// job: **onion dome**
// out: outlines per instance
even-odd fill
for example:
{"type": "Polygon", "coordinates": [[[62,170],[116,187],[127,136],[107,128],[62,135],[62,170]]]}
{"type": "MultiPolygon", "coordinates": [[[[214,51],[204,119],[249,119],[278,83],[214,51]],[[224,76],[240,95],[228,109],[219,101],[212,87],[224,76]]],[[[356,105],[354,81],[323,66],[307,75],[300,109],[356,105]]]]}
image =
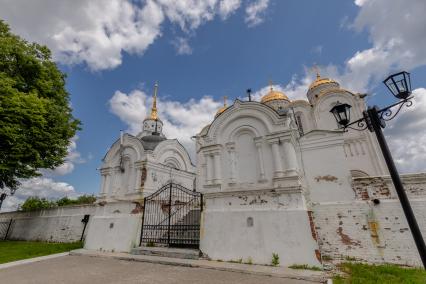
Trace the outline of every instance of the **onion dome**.
{"type": "Polygon", "coordinates": [[[228,108],[227,103],[227,96],[224,96],[224,105],[218,109],[218,110],[215,115],[215,117],[219,116],[222,113],[228,108]]]}
{"type": "Polygon", "coordinates": [[[326,84],[337,84],[337,88],[339,84],[335,81],[331,79],[327,78],[322,78],[319,73],[318,71],[317,73],[316,80],[310,84],[312,85],[309,86],[309,90],[311,90],[319,86],[326,84]]]}
{"type": "Polygon", "coordinates": [[[317,69],[317,73],[316,78],[311,84],[309,87],[307,94],[308,99],[311,104],[314,104],[316,101],[321,95],[323,93],[328,90],[336,89],[340,89],[340,87],[339,83],[334,80],[329,78],[321,77],[319,72],[317,69]]]}
{"type": "Polygon", "coordinates": [[[272,83],[270,83],[270,91],[265,95],[261,98],[261,103],[265,103],[276,100],[283,100],[290,101],[288,97],[283,93],[279,91],[274,90],[272,86],[272,83]]]}

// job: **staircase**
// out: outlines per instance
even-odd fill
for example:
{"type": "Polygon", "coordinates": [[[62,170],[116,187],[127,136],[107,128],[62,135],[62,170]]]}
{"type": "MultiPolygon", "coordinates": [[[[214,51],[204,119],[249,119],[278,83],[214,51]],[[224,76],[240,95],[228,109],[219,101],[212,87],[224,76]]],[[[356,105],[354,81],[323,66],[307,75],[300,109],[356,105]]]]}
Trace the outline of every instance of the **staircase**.
{"type": "Polygon", "coordinates": [[[131,254],[137,255],[141,255],[156,256],[172,258],[187,259],[199,259],[200,255],[200,251],[197,249],[184,249],[180,248],[158,247],[144,247],[143,246],[136,248],[132,249],[131,254]]]}

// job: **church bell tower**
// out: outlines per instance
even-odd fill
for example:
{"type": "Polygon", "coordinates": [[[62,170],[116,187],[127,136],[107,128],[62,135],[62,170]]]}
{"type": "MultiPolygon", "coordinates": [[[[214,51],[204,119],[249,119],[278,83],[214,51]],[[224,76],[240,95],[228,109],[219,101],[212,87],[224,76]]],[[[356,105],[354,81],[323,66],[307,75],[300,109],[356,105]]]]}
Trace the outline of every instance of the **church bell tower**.
{"type": "Polygon", "coordinates": [[[162,132],[163,126],[163,122],[158,118],[157,107],[157,101],[158,83],[156,82],[154,86],[154,93],[150,115],[145,118],[143,122],[142,132],[140,136],[142,137],[150,135],[157,135],[163,137],[164,137],[163,133],[162,132]]]}

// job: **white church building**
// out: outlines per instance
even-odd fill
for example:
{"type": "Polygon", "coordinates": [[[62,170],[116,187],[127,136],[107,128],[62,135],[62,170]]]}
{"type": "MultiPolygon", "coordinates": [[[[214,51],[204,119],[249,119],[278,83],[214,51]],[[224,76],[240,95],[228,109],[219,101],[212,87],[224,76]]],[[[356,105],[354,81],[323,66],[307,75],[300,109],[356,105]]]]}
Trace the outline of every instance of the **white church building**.
{"type": "MultiPolygon", "coordinates": [[[[368,131],[340,131],[330,110],[338,102],[352,105],[352,120],[359,118],[366,107],[365,96],[344,89],[334,80],[317,75],[307,91],[305,100],[292,100],[272,87],[259,101],[237,99],[230,105],[221,107],[210,123],[195,134],[196,161],[194,166],[186,149],[175,139],[167,139],[163,133],[163,123],[157,112],[157,84],[155,88],[151,111],[141,125],[141,131],[138,135],[123,134],[113,144],[104,157],[100,170],[101,188],[96,204],[69,208],[58,208],[36,212],[13,212],[0,214],[0,238],[5,231],[9,239],[42,240],[67,242],[85,239],[85,248],[92,250],[139,253],[152,253],[152,247],[188,247],[197,249],[194,255],[214,260],[267,264],[278,257],[282,266],[301,264],[320,266],[328,262],[337,262],[353,259],[376,263],[384,262],[404,265],[421,266],[421,261],[375,137],[368,131]],[[1,226],[9,226],[14,219],[12,228],[2,231],[1,226]]],[[[426,236],[426,173],[401,175],[403,184],[423,235],[426,236]]]]}
{"type": "MultiPolygon", "coordinates": [[[[306,93],[306,100],[292,100],[271,86],[269,92],[258,101],[236,99],[230,107],[225,104],[217,112],[211,122],[195,135],[196,167],[192,164],[188,153],[178,141],[167,139],[162,132],[163,124],[157,114],[157,84],[155,89],[151,114],[143,121],[142,130],[136,137],[125,133],[112,146],[105,157],[101,168],[102,186],[98,203],[111,205],[120,202],[133,202],[139,205],[138,217],[133,218],[132,241],[127,243],[127,252],[138,246],[197,247],[203,256],[213,260],[253,262],[259,264],[270,264],[273,254],[279,256],[281,265],[304,264],[320,266],[327,259],[343,259],[350,257],[375,262],[389,262],[415,265],[420,263],[411,236],[406,231],[407,226],[375,137],[368,131],[340,131],[330,110],[337,102],[351,104],[353,120],[361,117],[366,105],[363,95],[344,89],[336,81],[317,75],[306,93]]],[[[415,211],[425,214],[426,178],[424,174],[402,176],[415,211]]],[[[99,234],[95,237],[88,235],[89,246],[97,248],[99,234]]],[[[426,228],[426,221],[420,220],[421,228],[426,228]]],[[[96,229],[101,232],[107,222],[96,229]]]]}
{"type": "Polygon", "coordinates": [[[321,78],[318,73],[316,80],[310,85],[306,100],[291,101],[286,95],[272,88],[260,101],[243,101],[237,100],[229,107],[224,106],[219,110],[211,124],[207,125],[197,136],[197,190],[203,193],[205,199],[204,230],[201,242],[201,250],[214,259],[250,258],[259,263],[270,263],[272,253],[278,254],[284,264],[303,263],[314,265],[319,265],[319,246],[312,236],[316,230],[310,224],[312,205],[319,202],[350,201],[354,199],[354,193],[351,185],[352,177],[386,175],[384,163],[374,137],[368,132],[343,132],[337,129],[338,125],[329,111],[338,101],[352,105],[354,116],[360,117],[365,106],[364,96],[341,88],[337,82],[326,78],[321,78]]]}

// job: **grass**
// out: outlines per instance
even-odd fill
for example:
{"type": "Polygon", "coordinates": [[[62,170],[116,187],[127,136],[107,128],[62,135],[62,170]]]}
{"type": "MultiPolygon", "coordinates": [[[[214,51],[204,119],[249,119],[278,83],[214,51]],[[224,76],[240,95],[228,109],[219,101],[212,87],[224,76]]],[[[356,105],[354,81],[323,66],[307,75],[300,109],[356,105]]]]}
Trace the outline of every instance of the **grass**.
{"type": "Polygon", "coordinates": [[[343,263],[340,267],[342,271],[346,273],[347,277],[335,276],[332,283],[342,284],[351,283],[361,283],[365,284],[374,283],[398,284],[413,283],[426,283],[426,271],[422,269],[406,268],[402,268],[395,265],[372,265],[353,263],[343,263]]]}
{"type": "Polygon", "coordinates": [[[321,271],[323,270],[319,267],[315,266],[310,266],[306,264],[294,264],[290,266],[289,267],[289,268],[294,269],[296,269],[311,270],[316,271],[321,271]]]}
{"type": "Polygon", "coordinates": [[[19,260],[42,256],[58,253],[65,252],[76,249],[83,247],[81,242],[69,243],[50,243],[44,242],[10,241],[0,241],[0,264],[19,260]]]}
{"type": "Polygon", "coordinates": [[[273,253],[272,255],[272,259],[271,264],[274,266],[278,266],[280,263],[279,255],[277,253],[273,253]]]}

